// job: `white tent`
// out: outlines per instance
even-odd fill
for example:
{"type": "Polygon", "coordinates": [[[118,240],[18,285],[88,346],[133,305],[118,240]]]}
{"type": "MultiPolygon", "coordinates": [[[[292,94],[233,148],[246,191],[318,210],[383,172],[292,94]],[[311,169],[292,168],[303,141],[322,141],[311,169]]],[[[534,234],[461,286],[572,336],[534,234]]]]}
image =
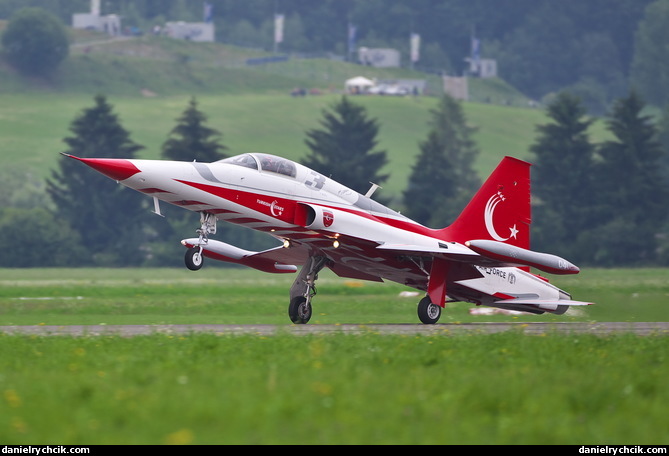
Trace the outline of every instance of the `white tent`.
{"type": "Polygon", "coordinates": [[[345,88],[347,93],[362,93],[367,89],[375,85],[374,81],[361,76],[359,76],[347,80],[345,83],[345,88]]]}

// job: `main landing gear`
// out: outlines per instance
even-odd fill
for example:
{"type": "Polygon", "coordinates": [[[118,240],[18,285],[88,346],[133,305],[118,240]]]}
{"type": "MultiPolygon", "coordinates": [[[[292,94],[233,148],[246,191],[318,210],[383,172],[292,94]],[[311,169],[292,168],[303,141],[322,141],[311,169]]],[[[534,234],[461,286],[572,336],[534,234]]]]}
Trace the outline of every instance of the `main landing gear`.
{"type": "Polygon", "coordinates": [[[216,234],[216,222],[217,220],[215,215],[207,212],[200,212],[200,218],[201,228],[195,231],[199,234],[198,244],[195,246],[187,249],[184,259],[186,267],[191,270],[196,271],[200,269],[203,265],[203,254],[202,256],[203,247],[201,246],[208,244],[208,234],[216,234]]]}
{"type": "Polygon", "coordinates": [[[315,282],[318,277],[318,272],[327,264],[327,258],[323,256],[314,256],[309,258],[300,271],[290,290],[290,302],[288,311],[291,321],[296,324],[307,324],[312,315],[312,311],[311,300],[316,294],[315,282]]]}
{"type": "Polygon", "coordinates": [[[441,307],[438,305],[432,303],[429,296],[425,296],[424,298],[419,301],[417,309],[418,316],[421,322],[425,324],[435,324],[439,319],[441,315],[441,307]]]}

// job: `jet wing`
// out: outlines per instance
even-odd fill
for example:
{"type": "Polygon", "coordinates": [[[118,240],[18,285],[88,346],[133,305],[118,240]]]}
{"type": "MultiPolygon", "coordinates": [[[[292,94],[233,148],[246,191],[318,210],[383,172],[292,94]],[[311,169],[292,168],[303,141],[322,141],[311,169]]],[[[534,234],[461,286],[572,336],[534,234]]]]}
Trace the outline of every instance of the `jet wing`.
{"type": "Polygon", "coordinates": [[[281,246],[259,252],[255,252],[247,257],[251,259],[266,260],[276,261],[274,262],[294,265],[303,265],[309,257],[309,249],[298,246],[292,246],[288,248],[281,246]]]}
{"type": "Polygon", "coordinates": [[[387,253],[393,253],[399,256],[403,256],[433,258],[479,265],[483,266],[492,267],[519,266],[516,264],[512,264],[506,261],[495,260],[481,255],[468,248],[456,243],[452,243],[438,242],[436,247],[432,247],[420,245],[402,244],[385,244],[377,246],[376,249],[387,253]]]}

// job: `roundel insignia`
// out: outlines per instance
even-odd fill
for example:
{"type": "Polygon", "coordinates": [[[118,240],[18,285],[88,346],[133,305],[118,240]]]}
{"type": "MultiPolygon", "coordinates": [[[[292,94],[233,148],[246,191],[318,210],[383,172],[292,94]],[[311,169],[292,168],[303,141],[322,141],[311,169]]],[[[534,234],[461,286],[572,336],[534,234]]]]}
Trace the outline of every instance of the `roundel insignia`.
{"type": "Polygon", "coordinates": [[[334,220],[334,214],[330,211],[325,211],[324,209],[323,214],[323,223],[325,227],[329,227],[333,224],[334,220]]]}

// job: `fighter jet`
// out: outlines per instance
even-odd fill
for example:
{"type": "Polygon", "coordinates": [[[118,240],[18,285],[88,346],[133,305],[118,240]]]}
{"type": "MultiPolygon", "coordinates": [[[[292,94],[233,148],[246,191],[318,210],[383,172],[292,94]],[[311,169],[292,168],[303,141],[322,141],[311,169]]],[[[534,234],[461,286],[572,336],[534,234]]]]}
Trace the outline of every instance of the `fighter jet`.
{"type": "Polygon", "coordinates": [[[191,270],[201,269],[205,258],[239,264],[270,273],[297,273],[289,292],[288,314],[293,323],[306,324],[312,316],[312,303],[319,271],[327,267],[340,277],[379,282],[390,280],[426,293],[417,306],[418,319],[425,324],[436,324],[447,302],[458,301],[537,314],[550,313],[561,315],[571,306],[587,305],[592,303],[572,300],[570,294],[549,283],[547,279],[532,272],[532,268],[552,274],[576,274],[580,269],[560,256],[530,250],[530,163],[511,157],[504,157],[455,221],[443,229],[433,229],[420,224],[372,199],[375,185],[364,195],[294,161],[264,153],[246,153],[211,163],[131,159],[83,158],[67,155],[126,186],[154,198],[154,212],[161,213],[160,203],[165,202],[200,214],[200,225],[194,237],[181,240],[186,249],[185,264],[191,270]],[[218,221],[232,223],[267,233],[278,240],[277,247],[258,252],[245,250],[213,238],[218,221]]]}

